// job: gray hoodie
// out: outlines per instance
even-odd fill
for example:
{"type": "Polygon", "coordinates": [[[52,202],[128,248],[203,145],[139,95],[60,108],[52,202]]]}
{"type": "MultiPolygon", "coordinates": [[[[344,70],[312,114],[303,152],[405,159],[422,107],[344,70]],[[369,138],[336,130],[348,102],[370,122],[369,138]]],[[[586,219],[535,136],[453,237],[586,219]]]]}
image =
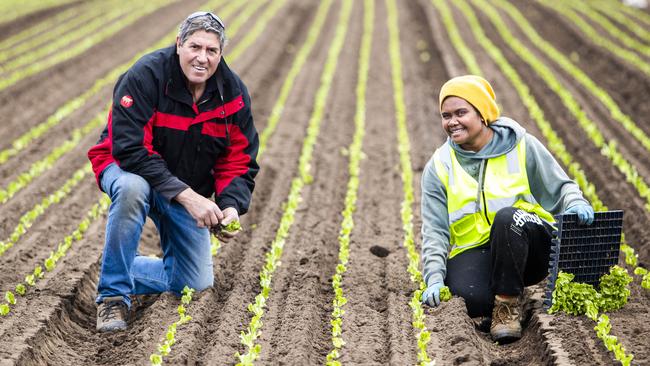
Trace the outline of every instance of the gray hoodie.
{"type": "MultiPolygon", "coordinates": [[[[456,152],[457,159],[466,172],[479,182],[483,179],[479,175],[481,163],[487,159],[503,155],[514,149],[522,138],[526,138],[526,170],[532,195],[544,209],[554,215],[558,214],[577,204],[588,204],[576,183],[571,180],[546,148],[533,136],[527,133],[516,121],[502,116],[490,125],[494,132],[492,139],[478,152],[466,151],[448,138],[446,143],[456,152]]],[[[422,200],[421,204],[422,220],[422,256],[424,280],[428,286],[436,282],[443,282],[446,275],[446,262],[450,247],[450,238],[446,188],[438,177],[432,157],[424,168],[422,179],[422,200]]]]}

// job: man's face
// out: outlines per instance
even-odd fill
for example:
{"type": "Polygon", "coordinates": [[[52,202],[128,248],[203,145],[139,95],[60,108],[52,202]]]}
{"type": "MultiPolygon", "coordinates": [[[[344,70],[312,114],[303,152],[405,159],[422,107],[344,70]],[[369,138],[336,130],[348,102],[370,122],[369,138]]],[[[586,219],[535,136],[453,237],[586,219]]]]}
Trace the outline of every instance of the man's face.
{"type": "Polygon", "coordinates": [[[188,37],[184,44],[180,45],[180,39],[177,38],[177,53],[179,57],[181,68],[191,87],[194,86],[201,86],[214,74],[221,59],[221,46],[217,34],[210,32],[199,30],[188,37]]]}

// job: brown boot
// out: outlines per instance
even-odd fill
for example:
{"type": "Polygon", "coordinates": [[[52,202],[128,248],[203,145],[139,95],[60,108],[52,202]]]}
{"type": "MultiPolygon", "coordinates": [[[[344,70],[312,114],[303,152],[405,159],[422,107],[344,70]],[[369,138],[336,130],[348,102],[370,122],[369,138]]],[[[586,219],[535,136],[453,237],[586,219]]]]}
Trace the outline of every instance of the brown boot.
{"type": "Polygon", "coordinates": [[[127,321],[128,307],[123,301],[123,296],[115,296],[113,297],[107,297],[103,299],[103,302],[98,305],[97,312],[97,322],[96,329],[101,332],[109,332],[113,331],[126,330],[127,326],[127,321]]]}
{"type": "Polygon", "coordinates": [[[495,298],[490,331],[492,338],[495,342],[502,343],[509,343],[517,340],[521,338],[522,329],[521,324],[521,313],[519,297],[506,298],[498,295],[495,298]]]}

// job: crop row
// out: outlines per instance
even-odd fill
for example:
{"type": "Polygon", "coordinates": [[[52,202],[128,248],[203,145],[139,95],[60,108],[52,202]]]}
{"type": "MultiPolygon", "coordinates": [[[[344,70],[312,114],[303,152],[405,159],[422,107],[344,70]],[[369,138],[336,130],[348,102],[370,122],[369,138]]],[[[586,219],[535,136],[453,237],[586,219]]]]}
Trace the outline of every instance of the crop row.
{"type": "MultiPolygon", "coordinates": [[[[485,34],[472,9],[464,0],[453,0],[454,4],[463,12],[477,41],[483,46],[486,52],[501,69],[502,73],[510,80],[525,105],[528,109],[529,113],[540,129],[548,142],[548,146],[554,154],[565,166],[569,167],[569,171],[581,188],[596,210],[608,210],[598,197],[592,184],[587,181],[586,176],[578,163],[573,161],[562,140],[551,127],[550,123],[546,119],[542,110],[519,75],[500,51],[485,34]]],[[[488,15],[493,8],[483,1],[474,0],[488,15]]],[[[462,42],[454,43],[455,48],[468,47],[462,42]]],[[[439,10],[447,5],[432,1],[439,10]]],[[[481,69],[470,69],[472,73],[481,74],[481,69]]],[[[478,65],[474,60],[465,63],[467,65],[478,65]]],[[[455,27],[455,23],[445,22],[446,26],[455,27]]],[[[448,11],[440,13],[449,15],[448,11]]],[[[467,51],[472,57],[471,52],[467,51]]]]}
{"type": "Polygon", "coordinates": [[[619,106],[605,90],[601,88],[583,71],[568,58],[540,36],[517,8],[508,2],[503,0],[494,0],[495,5],[508,13],[510,17],[519,27],[535,46],[577,81],[609,110],[611,118],[618,122],[633,136],[639,141],[644,148],[650,152],[650,139],[632,118],[622,112],[619,106]]]}
{"type": "MultiPolygon", "coordinates": [[[[597,24],[613,37],[629,48],[641,53],[645,56],[650,56],[650,46],[647,45],[631,37],[624,31],[610,21],[596,10],[588,6],[582,6],[576,3],[569,2],[565,4],[573,9],[573,10],[581,13],[597,24]]],[[[643,33],[643,31],[636,31],[642,34],[647,34],[647,32],[643,33]]],[[[626,22],[622,24],[628,23],[626,22]]]]}
{"type": "Polygon", "coordinates": [[[30,210],[21,216],[17,225],[7,239],[3,241],[0,241],[0,256],[2,256],[6,250],[12,247],[33,224],[39,216],[43,214],[50,205],[58,203],[70,193],[72,189],[78,185],[82,179],[86,177],[90,170],[90,166],[85,166],[75,172],[72,177],[65,182],[58,190],[44,198],[30,210]]]}
{"type": "Polygon", "coordinates": [[[157,353],[150,354],[150,361],[152,365],[161,365],[163,362],[163,357],[168,356],[171,351],[171,347],[175,344],[176,340],[175,335],[176,337],[177,328],[190,321],[193,318],[187,314],[187,309],[192,299],[192,294],[196,291],[186,286],[185,286],[182,292],[181,303],[177,308],[177,312],[179,316],[178,320],[168,326],[164,341],[157,346],[157,353]]]}
{"type": "Polygon", "coordinates": [[[397,141],[404,198],[401,204],[400,213],[404,235],[403,245],[407,250],[409,262],[407,270],[410,274],[410,278],[416,287],[409,304],[412,310],[413,326],[417,330],[418,362],[423,366],[433,363],[427,353],[427,345],[431,337],[430,332],[426,329],[424,319],[424,311],[420,300],[422,293],[426,288],[419,266],[420,262],[420,257],[415,245],[415,238],[413,226],[413,204],[415,200],[413,186],[413,171],[410,156],[410,146],[408,130],[406,119],[406,110],[399,35],[398,10],[395,0],[385,0],[388,14],[387,25],[389,32],[389,42],[388,49],[390,61],[397,133],[397,141]]]}
{"type": "MultiPolygon", "coordinates": [[[[107,196],[103,196],[87,213],[84,219],[80,222],[75,230],[70,234],[64,237],[62,241],[58,243],[55,250],[51,251],[50,256],[43,262],[43,266],[39,264],[35,266],[33,271],[25,277],[25,281],[16,285],[15,292],[20,295],[25,295],[28,288],[35,286],[36,282],[42,278],[45,273],[43,268],[49,272],[53,270],[58,262],[68,251],[74,242],[80,241],[90,225],[100,216],[105,212],[110,204],[110,200],[107,196]]],[[[14,294],[9,290],[5,295],[6,303],[0,305],[0,315],[7,315],[10,310],[10,306],[16,305],[16,300],[14,294]]]]}
{"type": "Polygon", "coordinates": [[[601,276],[598,291],[590,284],[572,282],[574,275],[569,273],[559,272],[553,293],[553,305],[549,308],[549,313],[554,313],[560,310],[572,315],[585,315],[598,324],[593,328],[608,350],[614,353],[615,358],[620,361],[622,365],[629,366],[634,356],[628,353],[615,336],[610,335],[611,326],[607,315],[598,313],[610,312],[619,309],[626,304],[630,293],[628,285],[632,280],[625,269],[615,265],[611,268],[609,273],[601,276]]]}
{"type": "MultiPolygon", "coordinates": [[[[298,163],[298,175],[292,179],[290,190],[287,199],[283,205],[284,209],[275,237],[266,256],[266,261],[259,275],[261,292],[256,295],[255,302],[248,305],[249,312],[253,315],[245,331],[240,334],[241,343],[247,348],[244,355],[237,353],[238,365],[251,365],[258,358],[262,348],[256,341],[260,334],[266,302],[270,294],[272,277],[280,262],[284,245],[294,221],[296,211],[301,201],[302,189],[305,185],[312,183],[313,179],[310,172],[313,149],[319,134],[327,100],[342,48],[347,30],[353,2],[343,2],[335,30],[335,36],[329,49],[324,69],[321,75],[320,84],[314,100],[314,107],[310,118],[298,163]]],[[[331,2],[327,1],[320,4],[317,16],[324,16],[331,2]]]]}
{"type": "Polygon", "coordinates": [[[74,1],[76,0],[3,0],[0,4],[0,24],[8,22],[27,15],[33,13],[57,6],[60,6],[74,1]]]}
{"type": "Polygon", "coordinates": [[[23,79],[41,72],[59,63],[70,59],[81,54],[89,49],[96,44],[110,37],[125,27],[133,23],[142,17],[158,9],[162,4],[170,2],[172,0],[159,0],[161,3],[149,3],[138,8],[138,11],[134,11],[97,31],[89,35],[84,39],[76,43],[70,48],[63,50],[60,49],[50,57],[42,59],[33,58],[32,54],[26,54],[24,61],[24,66],[14,70],[9,70],[0,80],[0,90],[3,90],[23,79]]]}
{"type": "Polygon", "coordinates": [[[543,0],[540,3],[552,9],[563,16],[565,16],[571,22],[576,25],[591,42],[611,52],[616,56],[626,61],[640,70],[647,75],[650,75],[650,64],[639,57],[635,52],[625,49],[603,36],[570,8],[566,6],[562,2],[543,0]]]}
{"type": "Polygon", "coordinates": [[[592,6],[599,11],[599,12],[608,16],[622,26],[627,28],[631,32],[640,38],[647,42],[650,42],[650,32],[641,25],[633,21],[630,16],[616,8],[615,3],[598,1],[592,1],[587,3],[592,6]]]}
{"type": "Polygon", "coordinates": [[[348,170],[349,174],[344,209],[341,214],[342,220],[338,238],[339,246],[339,262],[332,280],[332,286],[334,294],[333,307],[331,318],[331,332],[332,348],[326,358],[326,365],[331,366],[340,366],[339,358],[341,349],[345,343],[342,337],[342,327],[344,311],[343,307],[347,302],[342,286],[343,276],[346,272],[349,255],[350,238],[354,225],[353,215],[355,211],[359,186],[360,163],[363,156],[362,146],[365,133],[366,105],[366,94],[370,61],[374,16],[374,2],[370,0],[364,0],[364,7],[363,32],[361,43],[358,68],[358,79],[356,87],[356,109],[354,119],[355,130],[352,141],[347,150],[349,158],[348,170]]]}
{"type": "MultiPolygon", "coordinates": [[[[45,32],[41,35],[29,40],[23,41],[4,51],[0,55],[0,73],[6,73],[19,69],[48,57],[55,53],[60,53],[66,46],[80,43],[84,39],[104,28],[114,20],[122,18],[129,12],[139,17],[138,11],[142,9],[134,4],[119,6],[108,3],[114,6],[102,6],[94,8],[89,11],[76,15],[75,20],[61,25],[45,32]],[[64,31],[72,31],[66,35],[64,31]]],[[[165,2],[153,2],[148,8],[153,10],[165,4],[165,2]]],[[[125,22],[124,26],[129,25],[125,22]]]]}
{"type": "Polygon", "coordinates": [[[72,7],[45,19],[31,27],[25,29],[0,41],[0,61],[7,59],[12,55],[17,54],[16,49],[28,50],[30,48],[23,45],[27,44],[33,46],[46,42],[59,36],[75,28],[84,22],[102,14],[106,7],[114,6],[117,0],[111,0],[99,4],[87,3],[77,7],[72,7]],[[32,37],[38,37],[38,43],[31,43],[32,37]]]}

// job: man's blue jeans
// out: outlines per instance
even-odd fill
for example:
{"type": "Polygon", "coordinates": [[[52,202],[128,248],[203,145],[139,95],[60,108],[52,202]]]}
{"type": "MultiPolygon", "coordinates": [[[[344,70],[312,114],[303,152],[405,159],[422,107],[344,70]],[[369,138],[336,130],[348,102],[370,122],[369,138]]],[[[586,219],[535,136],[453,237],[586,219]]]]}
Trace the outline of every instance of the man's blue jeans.
{"type": "Polygon", "coordinates": [[[169,201],[150,188],[146,180],[138,175],[124,171],[114,163],[105,168],[101,177],[101,187],[110,197],[112,201],[109,211],[106,229],[106,236],[96,301],[100,303],[104,297],[121,296],[130,308],[131,302],[128,295],[159,293],[169,291],[179,294],[186,285],[199,291],[213,286],[213,268],[210,247],[210,234],[208,229],[198,227],[196,221],[181,204],[173,200],[169,201]],[[147,215],[151,218],[159,232],[163,255],[162,259],[138,255],[137,250],[139,241],[147,215]]]}

